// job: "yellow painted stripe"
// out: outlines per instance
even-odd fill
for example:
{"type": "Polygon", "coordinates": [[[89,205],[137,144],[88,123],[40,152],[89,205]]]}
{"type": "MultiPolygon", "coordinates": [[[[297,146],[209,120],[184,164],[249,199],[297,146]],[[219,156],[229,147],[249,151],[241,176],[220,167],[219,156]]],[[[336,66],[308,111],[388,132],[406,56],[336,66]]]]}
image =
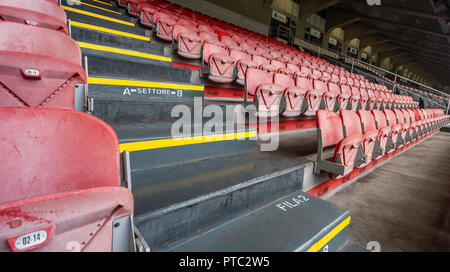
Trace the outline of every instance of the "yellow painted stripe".
{"type": "Polygon", "coordinates": [[[137,87],[154,88],[175,89],[179,89],[197,91],[204,91],[204,85],[189,85],[169,83],[153,82],[144,81],[128,80],[117,79],[103,78],[89,77],[88,83],[91,84],[109,85],[124,86],[137,87]]]}
{"type": "Polygon", "coordinates": [[[111,10],[104,8],[89,4],[81,2],[81,1],[76,0],[72,0],[70,1],[78,4],[84,5],[95,8],[106,11],[117,14],[121,14],[123,13],[111,10]]]}
{"type": "Polygon", "coordinates": [[[323,237],[317,242],[308,249],[307,252],[317,252],[322,248],[342,230],[349,225],[351,218],[350,216],[343,221],[327,234],[323,237]]]}
{"type": "Polygon", "coordinates": [[[123,36],[137,39],[146,41],[150,41],[150,38],[145,36],[137,35],[125,32],[115,30],[101,27],[87,24],[79,22],[73,21],[71,21],[71,25],[74,26],[90,29],[99,31],[113,34],[123,36]]]}
{"type": "Polygon", "coordinates": [[[100,15],[86,11],[73,8],[65,6],[61,6],[62,8],[62,9],[73,12],[81,14],[88,16],[97,18],[113,22],[129,26],[133,27],[136,25],[133,23],[129,22],[101,15],[100,15]]]}
{"type": "Polygon", "coordinates": [[[92,0],[92,1],[100,3],[105,5],[112,6],[112,5],[113,4],[104,2],[97,0],[92,0]]]}
{"type": "Polygon", "coordinates": [[[157,60],[169,62],[173,61],[172,60],[171,58],[155,55],[145,53],[134,51],[116,48],[98,45],[87,43],[81,42],[77,42],[80,46],[82,48],[90,49],[108,52],[132,56],[157,60]]]}
{"type": "Polygon", "coordinates": [[[256,137],[258,132],[252,131],[250,132],[240,132],[234,133],[218,134],[199,136],[190,137],[182,138],[175,138],[156,140],[137,142],[120,144],[120,152],[123,152],[125,150],[132,152],[133,151],[137,151],[154,149],[170,147],[206,143],[222,141],[231,140],[243,139],[247,138],[256,137]]]}

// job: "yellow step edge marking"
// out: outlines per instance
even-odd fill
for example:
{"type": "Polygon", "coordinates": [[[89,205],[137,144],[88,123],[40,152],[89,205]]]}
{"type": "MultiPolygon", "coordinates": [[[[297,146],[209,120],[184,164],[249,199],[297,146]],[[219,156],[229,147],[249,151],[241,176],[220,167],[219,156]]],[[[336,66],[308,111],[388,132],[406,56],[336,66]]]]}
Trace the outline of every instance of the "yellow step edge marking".
{"type": "Polygon", "coordinates": [[[80,46],[82,48],[90,49],[109,52],[113,53],[126,55],[157,60],[163,61],[172,62],[171,58],[155,55],[140,52],[122,49],[104,46],[87,43],[81,42],[77,42],[80,46]]]}
{"type": "Polygon", "coordinates": [[[135,87],[156,88],[173,89],[177,89],[197,91],[204,91],[204,85],[189,85],[169,83],[153,82],[144,81],[130,80],[117,79],[103,78],[89,77],[88,83],[90,84],[111,85],[122,86],[135,87]]]}
{"type": "Polygon", "coordinates": [[[77,13],[93,17],[109,21],[125,25],[133,27],[135,26],[135,24],[130,22],[125,21],[101,15],[100,15],[86,11],[73,8],[65,6],[61,6],[61,8],[68,11],[77,13]]]}
{"type": "Polygon", "coordinates": [[[87,24],[79,22],[73,21],[71,21],[71,25],[74,26],[95,30],[99,31],[113,34],[137,39],[146,41],[150,41],[150,38],[145,36],[137,35],[125,32],[115,30],[101,27],[87,24]]]}
{"type": "Polygon", "coordinates": [[[137,142],[120,144],[120,152],[126,150],[130,152],[137,151],[154,149],[170,147],[196,144],[232,140],[251,138],[257,136],[257,131],[251,131],[249,132],[238,132],[234,133],[218,134],[199,136],[190,137],[182,138],[175,138],[156,140],[137,142]]]}
{"type": "Polygon", "coordinates": [[[100,3],[105,5],[112,6],[112,5],[113,4],[104,2],[97,0],[92,0],[92,1],[100,3]]]}
{"type": "Polygon", "coordinates": [[[69,1],[75,3],[79,4],[84,5],[95,8],[106,11],[117,14],[121,14],[120,15],[123,13],[115,11],[104,8],[89,4],[81,2],[82,1],[75,0],[71,0],[69,1]]]}
{"type": "Polygon", "coordinates": [[[317,252],[322,248],[342,230],[349,225],[351,218],[350,216],[349,216],[332,230],[327,234],[323,237],[317,242],[308,249],[307,252],[317,252]]]}

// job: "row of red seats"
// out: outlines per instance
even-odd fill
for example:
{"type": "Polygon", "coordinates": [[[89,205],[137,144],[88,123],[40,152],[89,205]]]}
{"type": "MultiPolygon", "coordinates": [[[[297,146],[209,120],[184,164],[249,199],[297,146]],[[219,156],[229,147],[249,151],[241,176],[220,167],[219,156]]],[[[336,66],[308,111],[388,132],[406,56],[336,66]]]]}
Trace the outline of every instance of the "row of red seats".
{"type": "Polygon", "coordinates": [[[285,117],[297,117],[301,115],[312,116],[320,109],[327,109],[331,111],[337,112],[342,109],[348,109],[354,111],[361,109],[365,110],[376,109],[410,109],[419,107],[417,102],[413,101],[411,97],[392,94],[388,92],[376,91],[369,89],[329,82],[318,79],[312,79],[299,76],[294,77],[290,74],[280,70],[274,73],[271,73],[262,69],[248,68],[246,72],[246,93],[254,98],[257,109],[257,116],[266,118],[275,116],[279,114],[285,117]]]}
{"type": "MultiPolygon", "coordinates": [[[[325,73],[324,77],[328,77],[332,80],[331,74],[344,76],[356,80],[364,80],[364,77],[334,67],[325,61],[289,47],[282,43],[254,33],[249,34],[247,30],[242,29],[227,23],[209,17],[174,4],[163,1],[130,0],[121,2],[121,5],[126,6],[130,15],[139,16],[142,24],[150,28],[155,27],[156,35],[161,39],[177,43],[178,54],[188,59],[198,59],[202,57],[201,53],[205,43],[209,43],[207,57],[203,53],[203,58],[207,63],[210,54],[229,55],[221,61],[229,61],[231,56],[236,61],[240,60],[244,63],[251,62],[257,66],[264,65],[268,66],[268,61],[290,63],[294,72],[300,71],[299,65],[306,66],[301,73],[307,73],[310,66],[315,72],[309,71],[312,77],[316,77],[320,73],[325,73]]],[[[230,82],[230,77],[213,75],[210,79],[217,82],[230,82]]],[[[236,83],[244,84],[245,69],[239,76],[236,83]]],[[[245,68],[246,64],[240,67],[245,68]]],[[[359,85],[359,81],[354,84],[359,85]]]]}
{"type": "Polygon", "coordinates": [[[117,220],[127,219],[131,223],[134,206],[131,191],[121,186],[122,179],[118,138],[113,129],[104,122],[88,114],[74,110],[75,83],[86,84],[86,74],[82,66],[82,55],[79,45],[67,35],[66,15],[56,1],[42,0],[25,1],[21,0],[1,0],[0,6],[0,149],[3,153],[0,159],[1,188],[0,193],[0,251],[97,251],[130,250],[128,244],[117,247],[114,237],[113,226],[117,220]]]}
{"type": "Polygon", "coordinates": [[[348,174],[355,168],[361,168],[365,166],[372,160],[376,160],[391,152],[404,146],[409,143],[413,143],[422,138],[430,135],[449,123],[449,117],[444,114],[443,110],[439,109],[396,109],[392,110],[386,109],[382,111],[373,108],[371,111],[359,110],[356,112],[347,110],[343,110],[338,114],[328,110],[318,110],[317,115],[318,139],[318,157],[316,167],[316,173],[323,171],[329,172],[331,178],[339,178],[348,174]],[[322,158],[323,149],[328,147],[335,147],[333,157],[328,160],[322,158]]]}
{"type": "Polygon", "coordinates": [[[295,78],[299,76],[313,80],[321,80],[325,82],[331,82],[338,85],[348,85],[351,89],[359,88],[364,89],[360,94],[352,94],[368,100],[372,97],[382,99],[392,99],[391,103],[398,104],[398,107],[413,108],[417,107],[419,103],[409,99],[392,95],[373,95],[369,92],[391,92],[386,86],[370,82],[362,76],[348,71],[341,67],[333,65],[322,59],[314,57],[308,54],[266,37],[232,25],[165,1],[154,0],[148,1],[136,0],[122,1],[122,5],[126,6],[130,15],[139,16],[142,24],[156,29],[156,35],[161,39],[175,42],[179,55],[191,59],[202,58],[202,74],[206,74],[209,80],[219,83],[226,83],[235,82],[241,85],[245,85],[246,72],[248,68],[257,68],[273,73],[291,74],[295,78]],[[364,90],[368,90],[367,96],[364,90]]]}
{"type": "Polygon", "coordinates": [[[321,64],[314,66],[306,57],[299,57],[295,60],[284,58],[271,59],[257,54],[251,54],[247,52],[236,49],[227,48],[218,42],[212,42],[210,40],[203,42],[202,51],[202,66],[204,66],[204,72],[209,75],[209,80],[221,83],[228,83],[234,81],[243,86],[245,82],[245,73],[248,68],[257,68],[271,72],[280,72],[312,79],[319,79],[326,82],[330,81],[336,83],[365,88],[380,91],[388,92],[389,90],[383,85],[370,82],[365,79],[361,76],[347,71],[343,68],[339,68],[331,64],[327,66],[321,64]]]}

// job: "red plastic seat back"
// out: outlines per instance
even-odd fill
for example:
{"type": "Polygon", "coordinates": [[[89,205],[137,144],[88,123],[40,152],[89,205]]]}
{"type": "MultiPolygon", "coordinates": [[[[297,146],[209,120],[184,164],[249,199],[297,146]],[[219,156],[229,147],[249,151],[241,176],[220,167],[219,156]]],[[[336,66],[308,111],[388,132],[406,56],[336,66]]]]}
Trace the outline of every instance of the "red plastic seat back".
{"type": "Polygon", "coordinates": [[[237,50],[230,50],[230,51],[229,55],[236,61],[240,60],[244,60],[251,61],[251,56],[250,56],[244,52],[237,50]]]}
{"type": "Polygon", "coordinates": [[[389,126],[393,126],[397,124],[397,118],[395,113],[391,110],[385,110],[387,109],[383,110],[384,113],[388,122],[389,126]]]}
{"type": "Polygon", "coordinates": [[[362,126],[364,129],[363,133],[364,132],[365,132],[373,130],[377,130],[377,129],[374,117],[370,111],[360,110],[358,110],[358,114],[360,118],[362,126]]]}
{"type": "Polygon", "coordinates": [[[117,137],[113,129],[101,120],[91,115],[71,110],[55,109],[21,108],[0,108],[0,148],[3,154],[0,158],[0,173],[2,177],[0,195],[0,203],[60,192],[86,189],[107,186],[120,186],[119,146],[117,137]]]}
{"type": "Polygon", "coordinates": [[[287,63],[286,66],[286,68],[291,69],[294,73],[300,71],[299,67],[297,67],[299,66],[293,63],[287,63]]]}
{"type": "Polygon", "coordinates": [[[294,87],[295,87],[295,82],[293,78],[289,75],[280,73],[274,73],[273,79],[273,83],[281,86],[285,88],[294,87]]]}
{"type": "Polygon", "coordinates": [[[331,111],[325,110],[318,110],[316,114],[317,127],[321,130],[322,142],[322,146],[325,147],[337,145],[344,137],[341,119],[337,114],[331,111]]]}
{"type": "Polygon", "coordinates": [[[341,110],[340,113],[342,121],[342,125],[344,126],[345,136],[346,137],[362,133],[361,125],[361,121],[357,113],[354,112],[349,110],[341,110]]]}
{"type": "Polygon", "coordinates": [[[314,89],[319,91],[323,93],[328,92],[328,88],[327,83],[324,82],[319,80],[315,80],[313,81],[314,87],[314,89]]]}
{"type": "Polygon", "coordinates": [[[200,40],[203,42],[207,40],[215,40],[219,41],[219,39],[217,35],[218,34],[216,34],[212,32],[200,32],[199,35],[200,40]]]}
{"type": "Polygon", "coordinates": [[[281,68],[287,67],[286,66],[286,64],[280,61],[276,60],[271,60],[270,63],[272,66],[276,67],[277,70],[281,68]]]}
{"type": "Polygon", "coordinates": [[[352,94],[351,88],[349,86],[345,85],[341,85],[341,93],[346,95],[351,96],[352,94]]]}
{"type": "Polygon", "coordinates": [[[213,54],[217,54],[228,55],[228,52],[223,47],[208,43],[205,43],[203,47],[203,57],[204,63],[209,63],[210,59],[210,56],[213,54]]]}
{"type": "Polygon", "coordinates": [[[296,86],[307,91],[309,91],[313,89],[313,84],[312,80],[306,78],[298,77],[296,79],[296,86]]]}
{"type": "Polygon", "coordinates": [[[388,127],[386,116],[382,111],[376,109],[372,109],[371,112],[373,116],[376,123],[377,127],[379,130],[384,128],[387,127],[388,127]]]}
{"type": "Polygon", "coordinates": [[[252,61],[257,65],[259,66],[267,64],[269,64],[269,60],[266,58],[262,56],[257,55],[253,55],[252,61]]]}
{"type": "Polygon", "coordinates": [[[75,83],[86,83],[86,74],[81,65],[81,50],[77,43],[67,35],[53,30],[8,22],[0,22],[0,28],[3,32],[0,36],[0,62],[3,66],[0,70],[0,107],[39,107],[74,108],[75,83]]]}
{"type": "Polygon", "coordinates": [[[403,109],[401,109],[401,113],[402,112],[406,123],[411,123],[413,121],[410,115],[410,114],[409,110],[403,109]]]}
{"type": "Polygon", "coordinates": [[[328,87],[329,91],[336,94],[340,94],[341,92],[341,87],[339,85],[332,83],[328,83],[328,87]]]}
{"type": "Polygon", "coordinates": [[[398,123],[401,124],[405,123],[405,117],[402,111],[397,109],[392,110],[394,111],[396,118],[398,123]]]}
{"type": "Polygon", "coordinates": [[[56,4],[49,1],[26,1],[26,5],[23,0],[2,0],[0,3],[0,21],[2,20],[41,27],[63,32],[63,33],[68,34],[68,28],[66,23],[67,19],[65,12],[56,4]]]}
{"type": "Polygon", "coordinates": [[[180,34],[185,34],[185,35],[198,37],[198,35],[196,31],[185,26],[176,24],[173,29],[173,39],[176,41],[178,41],[180,34]]]}
{"type": "Polygon", "coordinates": [[[258,69],[252,68],[248,68],[246,72],[246,86],[248,94],[253,95],[255,95],[257,89],[259,85],[264,84],[271,84],[272,82],[272,77],[268,72],[258,69]]]}

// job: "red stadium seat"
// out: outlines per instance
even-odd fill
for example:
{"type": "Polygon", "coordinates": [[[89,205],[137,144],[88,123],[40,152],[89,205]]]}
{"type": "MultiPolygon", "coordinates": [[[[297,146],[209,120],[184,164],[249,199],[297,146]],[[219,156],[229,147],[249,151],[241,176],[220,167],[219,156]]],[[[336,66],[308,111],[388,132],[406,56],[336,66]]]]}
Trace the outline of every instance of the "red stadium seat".
{"type": "Polygon", "coordinates": [[[132,16],[133,17],[138,17],[139,15],[139,8],[138,6],[140,2],[148,2],[145,0],[127,0],[126,8],[127,10],[128,15],[132,16]]]}
{"type": "Polygon", "coordinates": [[[160,12],[155,12],[153,16],[153,24],[157,26],[155,31],[158,38],[167,41],[172,41],[173,37],[173,29],[175,25],[176,23],[177,25],[176,17],[175,17],[171,15],[160,12]]]}
{"type": "Polygon", "coordinates": [[[305,97],[307,90],[296,86],[294,81],[292,77],[288,74],[275,73],[273,77],[273,83],[282,87],[285,88],[282,95],[281,100],[281,115],[285,117],[298,117],[304,112],[305,108],[305,97]]]}
{"type": "Polygon", "coordinates": [[[0,21],[7,21],[19,23],[23,23],[28,25],[51,29],[68,34],[68,27],[66,22],[67,18],[65,12],[57,5],[48,1],[26,1],[25,6],[23,0],[2,0],[0,3],[0,21]]]}
{"type": "Polygon", "coordinates": [[[331,78],[330,80],[331,82],[336,84],[340,84],[340,80],[339,76],[338,76],[335,74],[331,74],[331,78]]]}
{"type": "Polygon", "coordinates": [[[409,123],[406,122],[406,119],[402,111],[403,110],[397,109],[392,110],[394,111],[398,124],[402,125],[401,126],[401,131],[400,133],[402,141],[400,147],[408,142],[409,142],[410,138],[409,132],[410,128],[409,127],[409,123]]]}
{"type": "Polygon", "coordinates": [[[153,15],[154,13],[159,11],[159,7],[150,3],[146,2],[139,2],[138,4],[139,20],[140,24],[148,28],[153,28],[153,15]]]}
{"type": "Polygon", "coordinates": [[[0,62],[3,66],[0,70],[0,107],[53,107],[74,109],[75,83],[86,84],[86,74],[81,65],[81,50],[77,43],[68,36],[60,32],[44,28],[39,28],[22,24],[7,22],[0,22],[0,28],[3,32],[0,36],[0,62]]]}
{"type": "Polygon", "coordinates": [[[197,33],[193,30],[181,25],[175,25],[173,31],[173,36],[174,40],[177,44],[177,54],[183,57],[190,59],[201,59],[201,41],[197,33]]]}
{"type": "Polygon", "coordinates": [[[346,175],[352,171],[355,166],[363,162],[363,151],[361,145],[363,141],[363,136],[361,133],[352,135],[348,137],[344,137],[344,132],[341,119],[336,113],[326,110],[319,110],[317,113],[318,141],[317,164],[316,162],[314,172],[318,173],[322,170],[329,172],[330,178],[338,178],[346,175]],[[332,160],[322,159],[322,150],[327,147],[331,147],[336,146],[332,160]]]}
{"type": "MultiPolygon", "coordinates": [[[[401,136],[402,125],[401,124],[397,124],[397,119],[395,113],[391,110],[382,110],[385,115],[389,125],[391,129],[390,134],[390,136],[395,147],[393,148],[398,148],[402,146],[403,144],[403,140],[401,136]]],[[[392,149],[388,152],[391,152],[395,149],[392,149]]]]}
{"type": "MultiPolygon", "coordinates": [[[[346,85],[341,85],[340,89],[340,93],[337,98],[338,106],[339,106],[339,110],[344,109],[348,109],[353,110],[351,106],[352,104],[352,99],[351,101],[352,96],[352,92],[350,87],[346,85]]],[[[355,108],[354,112],[356,110],[355,108]]]]}
{"type": "Polygon", "coordinates": [[[252,60],[258,67],[262,65],[269,64],[270,64],[270,61],[266,58],[262,56],[257,55],[253,55],[252,60]]]}
{"type": "Polygon", "coordinates": [[[322,82],[317,81],[319,82],[317,84],[313,83],[313,81],[309,79],[300,77],[296,78],[296,86],[304,89],[307,90],[306,97],[305,96],[307,103],[307,108],[305,112],[304,111],[304,115],[309,116],[315,116],[316,112],[320,109],[323,99],[323,95],[326,91],[327,90],[320,89],[316,89],[316,87],[312,84],[318,85],[325,84],[322,82]]]}
{"type": "Polygon", "coordinates": [[[329,82],[331,80],[331,76],[328,72],[324,71],[323,73],[322,71],[322,76],[321,80],[325,82],[329,82]]]}
{"type": "Polygon", "coordinates": [[[321,80],[322,78],[322,73],[318,70],[312,69],[312,74],[309,76],[314,80],[321,80]]]}
{"type": "MultiPolygon", "coordinates": [[[[118,138],[112,128],[102,121],[90,115],[72,110],[27,108],[0,108],[0,149],[5,153],[0,159],[1,186],[0,198],[0,251],[89,251],[106,251],[119,250],[113,246],[114,235],[113,226],[119,220],[125,219],[132,223],[132,216],[134,208],[133,197],[129,189],[120,186],[121,180],[118,138]],[[23,237],[28,234],[40,235],[31,243],[23,243],[23,237]]],[[[134,250],[127,244],[122,250],[134,250]]],[[[130,232],[130,239],[134,240],[134,234],[130,232]]]]}
{"type": "Polygon", "coordinates": [[[324,103],[325,109],[327,109],[331,111],[335,111],[336,102],[337,98],[340,92],[337,92],[337,90],[329,91],[328,86],[328,84],[322,81],[318,80],[314,80],[313,82],[314,86],[314,89],[322,93],[322,100],[324,103]]]}
{"type": "Polygon", "coordinates": [[[222,47],[215,45],[206,42],[203,46],[203,63],[208,65],[207,67],[208,79],[215,82],[220,83],[231,83],[234,79],[235,62],[233,57],[228,55],[227,50],[222,47]]]}
{"type": "Polygon", "coordinates": [[[311,78],[311,76],[312,72],[310,68],[305,66],[301,66],[300,69],[300,71],[296,73],[296,76],[299,76],[305,78],[309,78],[307,79],[311,78]]]}
{"type": "Polygon", "coordinates": [[[246,72],[246,92],[251,95],[255,96],[254,101],[257,106],[257,111],[256,116],[264,118],[271,117],[278,115],[280,110],[280,104],[281,96],[284,90],[284,87],[274,84],[273,85],[273,80],[271,75],[267,72],[262,70],[252,68],[248,68],[246,72]]]}
{"type": "Polygon", "coordinates": [[[384,154],[389,152],[395,148],[395,145],[392,140],[391,135],[391,128],[388,124],[386,117],[386,115],[381,111],[376,109],[372,109],[371,112],[374,118],[375,124],[379,132],[378,138],[377,138],[380,149],[380,153],[378,157],[376,158],[380,158],[384,154]]]}
{"type": "Polygon", "coordinates": [[[358,111],[358,114],[352,111],[346,110],[341,110],[340,114],[342,121],[344,133],[344,136],[347,137],[355,135],[362,135],[362,142],[361,146],[364,154],[364,161],[354,166],[359,168],[363,167],[369,163],[372,159],[374,151],[376,147],[376,143],[378,134],[378,130],[373,128],[373,126],[371,130],[366,130],[363,133],[362,127],[362,123],[360,118],[360,114],[361,110],[358,111]]]}
{"type": "Polygon", "coordinates": [[[234,58],[236,65],[236,69],[237,73],[236,78],[236,83],[243,86],[245,85],[245,75],[248,68],[257,68],[257,65],[251,60],[251,56],[241,51],[235,50],[231,50],[229,54],[230,56],[234,58]]]}

